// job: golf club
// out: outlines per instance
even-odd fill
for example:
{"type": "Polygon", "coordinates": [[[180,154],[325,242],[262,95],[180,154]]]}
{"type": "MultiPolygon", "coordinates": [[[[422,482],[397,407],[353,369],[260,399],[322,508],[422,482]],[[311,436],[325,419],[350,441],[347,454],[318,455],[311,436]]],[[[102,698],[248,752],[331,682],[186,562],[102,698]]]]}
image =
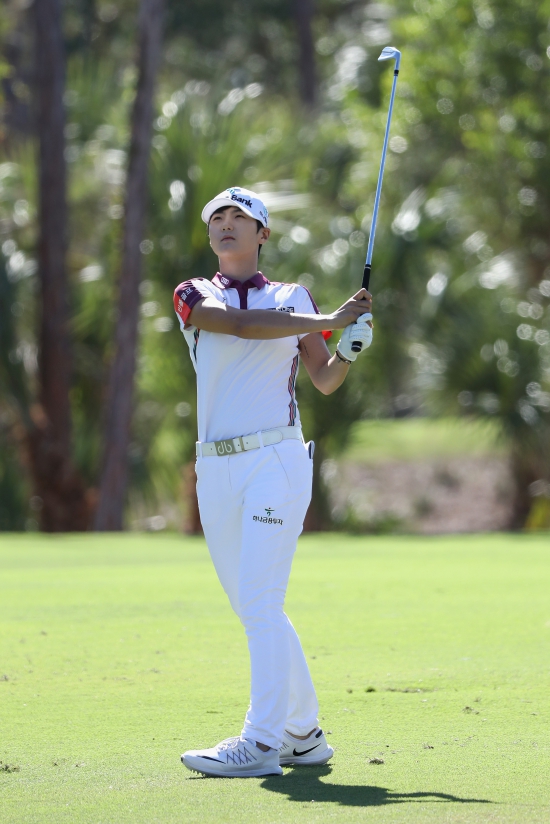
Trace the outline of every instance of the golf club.
{"type": "MultiPolygon", "coordinates": [[[[393,47],[389,46],[383,49],[378,59],[380,61],[395,59],[394,75],[389,106],[380,166],[372,220],[370,230],[368,246],[363,276],[362,287],[368,290],[371,271],[371,266],[377,219],[381,193],[384,170],[388,144],[390,127],[395,94],[397,80],[400,66],[401,52],[393,47]]],[[[360,352],[362,348],[362,344],[358,341],[352,342],[352,350],[355,352],[360,352]]]]}

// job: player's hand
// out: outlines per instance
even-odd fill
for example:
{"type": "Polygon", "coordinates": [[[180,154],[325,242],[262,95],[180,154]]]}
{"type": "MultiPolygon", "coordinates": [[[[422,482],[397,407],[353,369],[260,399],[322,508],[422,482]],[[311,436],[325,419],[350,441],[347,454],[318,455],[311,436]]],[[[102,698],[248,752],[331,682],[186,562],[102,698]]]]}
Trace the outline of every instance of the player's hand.
{"type": "Polygon", "coordinates": [[[341,355],[346,359],[353,362],[362,351],[371,345],[373,336],[372,323],[372,313],[365,313],[354,323],[347,326],[344,330],[338,343],[337,348],[341,355]],[[352,349],[353,342],[358,342],[362,344],[361,350],[357,352],[352,349]]]}
{"type": "Polygon", "coordinates": [[[356,323],[361,316],[372,311],[372,295],[365,289],[361,289],[342,306],[335,312],[329,316],[331,323],[330,329],[343,329],[351,324],[356,323]]]}

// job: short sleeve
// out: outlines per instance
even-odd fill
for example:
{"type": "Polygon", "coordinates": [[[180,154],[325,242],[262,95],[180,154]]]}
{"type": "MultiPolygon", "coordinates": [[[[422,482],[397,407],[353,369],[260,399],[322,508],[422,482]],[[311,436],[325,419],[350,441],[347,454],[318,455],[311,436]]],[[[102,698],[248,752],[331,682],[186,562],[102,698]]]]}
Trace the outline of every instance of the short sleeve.
{"type": "MultiPolygon", "coordinates": [[[[298,286],[299,306],[296,311],[301,314],[321,314],[314,299],[309,290],[304,286],[300,285],[298,286]]],[[[328,340],[332,335],[332,331],[322,331],[323,339],[328,340]]],[[[297,336],[301,341],[308,333],[304,333],[297,336]]]]}
{"type": "Polygon", "coordinates": [[[195,305],[201,300],[210,297],[214,296],[207,286],[208,282],[201,278],[197,278],[183,282],[177,286],[174,292],[174,308],[182,327],[187,323],[190,314],[195,305]]]}

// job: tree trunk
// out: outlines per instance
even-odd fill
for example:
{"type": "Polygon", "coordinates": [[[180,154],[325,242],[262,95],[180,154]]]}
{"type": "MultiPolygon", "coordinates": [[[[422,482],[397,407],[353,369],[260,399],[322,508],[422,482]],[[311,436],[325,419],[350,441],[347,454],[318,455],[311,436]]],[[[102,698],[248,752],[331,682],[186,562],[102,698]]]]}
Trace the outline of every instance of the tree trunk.
{"type": "Polygon", "coordinates": [[[127,457],[130,435],[136,358],[141,262],[140,244],[145,224],[148,164],[149,160],[155,79],[160,56],[164,0],[141,0],[139,25],[138,84],[132,115],[131,138],[125,204],[125,216],[122,261],[115,338],[115,352],[110,374],[106,401],[104,455],[95,525],[96,531],[122,530],[128,477],[128,464],[127,457]]]}
{"type": "Polygon", "coordinates": [[[34,9],[36,64],[37,127],[39,150],[38,177],[38,214],[39,220],[38,263],[41,292],[40,301],[39,370],[39,402],[34,409],[33,426],[29,433],[30,460],[36,494],[43,500],[41,526],[44,531],[69,531],[86,529],[89,524],[89,509],[84,484],[73,466],[71,456],[71,414],[69,394],[71,365],[68,320],[67,280],[65,263],[67,240],[66,172],[64,154],[64,131],[65,121],[63,99],[65,72],[61,17],[61,0],[35,0],[34,9]]]}
{"type": "Polygon", "coordinates": [[[314,11],[314,0],[293,0],[293,13],[295,18],[299,50],[299,60],[298,65],[300,81],[300,94],[303,103],[310,108],[314,108],[317,98],[317,87],[315,53],[312,28],[312,22],[314,11]]]}

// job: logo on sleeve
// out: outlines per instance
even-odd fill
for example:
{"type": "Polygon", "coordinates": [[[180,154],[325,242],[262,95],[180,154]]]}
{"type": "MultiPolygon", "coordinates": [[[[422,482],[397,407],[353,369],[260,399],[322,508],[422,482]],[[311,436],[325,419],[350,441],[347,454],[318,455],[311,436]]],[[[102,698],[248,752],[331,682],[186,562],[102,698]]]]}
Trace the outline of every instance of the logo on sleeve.
{"type": "Polygon", "coordinates": [[[186,296],[187,297],[194,291],[195,287],[191,285],[187,287],[179,292],[178,293],[181,300],[185,300],[186,296]]]}

